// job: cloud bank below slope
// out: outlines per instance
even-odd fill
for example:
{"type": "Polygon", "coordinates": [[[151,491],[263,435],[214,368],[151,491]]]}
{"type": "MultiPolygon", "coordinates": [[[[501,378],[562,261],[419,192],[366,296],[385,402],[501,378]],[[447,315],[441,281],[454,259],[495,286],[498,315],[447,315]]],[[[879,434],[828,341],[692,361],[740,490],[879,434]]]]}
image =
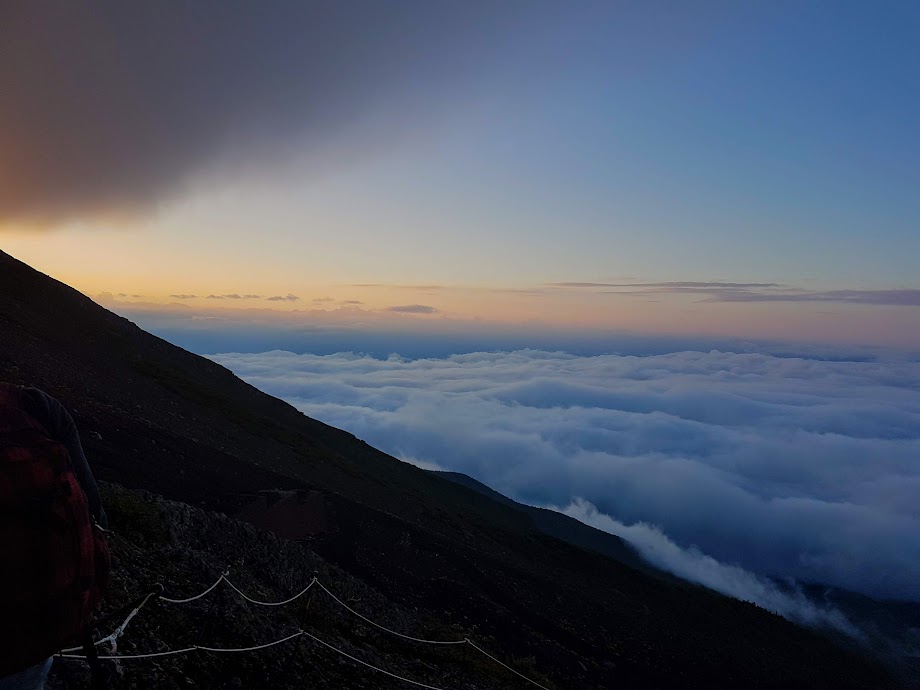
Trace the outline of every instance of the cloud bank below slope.
{"type": "Polygon", "coordinates": [[[468,474],[517,499],[536,505],[579,506],[582,499],[622,525],[653,524],[682,551],[694,546],[716,561],[773,577],[825,583],[880,597],[920,600],[920,503],[920,365],[908,362],[836,362],[720,352],[683,352],[645,357],[606,355],[589,357],[527,350],[514,352],[482,353],[410,361],[395,357],[384,360],[350,354],[323,356],[282,352],[217,355],[215,359],[261,389],[290,401],[308,415],[348,430],[387,452],[468,474]]]}

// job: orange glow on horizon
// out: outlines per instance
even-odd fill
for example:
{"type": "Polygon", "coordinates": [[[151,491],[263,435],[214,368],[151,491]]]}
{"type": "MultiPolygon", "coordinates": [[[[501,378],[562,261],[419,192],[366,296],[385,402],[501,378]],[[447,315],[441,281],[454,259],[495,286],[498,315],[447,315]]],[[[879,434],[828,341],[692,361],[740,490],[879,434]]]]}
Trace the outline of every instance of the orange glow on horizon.
{"type": "Polygon", "coordinates": [[[694,294],[605,294],[604,290],[567,289],[548,285],[517,284],[497,286],[419,284],[415,285],[308,280],[282,266],[275,272],[270,267],[249,266],[237,255],[228,260],[216,249],[210,261],[189,253],[171,258],[169,245],[159,246],[152,237],[101,232],[82,233],[4,235],[1,249],[118,311],[130,310],[229,315],[242,322],[264,318],[289,322],[331,319],[339,323],[359,323],[374,327],[455,327],[469,320],[498,327],[617,331],[655,334],[716,336],[909,347],[920,341],[920,319],[903,317],[914,315],[914,307],[782,302],[705,302],[694,294]],[[211,298],[207,295],[237,295],[241,298],[211,298]]]}

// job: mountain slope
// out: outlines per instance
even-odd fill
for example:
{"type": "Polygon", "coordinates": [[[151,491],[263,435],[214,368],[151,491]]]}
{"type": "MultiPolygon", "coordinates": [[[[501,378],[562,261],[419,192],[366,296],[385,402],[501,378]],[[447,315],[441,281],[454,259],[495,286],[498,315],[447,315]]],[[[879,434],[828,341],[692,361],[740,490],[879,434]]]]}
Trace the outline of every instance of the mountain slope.
{"type": "Polygon", "coordinates": [[[448,625],[460,625],[495,639],[496,652],[507,658],[533,657],[535,669],[561,687],[679,687],[741,685],[748,687],[887,687],[892,683],[879,666],[758,608],[685,583],[662,581],[606,556],[576,548],[536,529],[531,515],[483,493],[402,463],[348,434],[308,418],[289,405],[257,391],[220,366],[152,336],[67,287],[0,252],[0,379],[41,386],[73,409],[92,463],[100,478],[234,514],[261,489],[313,489],[324,495],[329,529],[311,538],[306,547],[374,587],[393,603],[448,625]]]}
{"type": "Polygon", "coordinates": [[[671,577],[665,573],[658,571],[644,561],[629,544],[619,537],[592,527],[561,513],[546,509],[518,503],[465,474],[445,471],[431,471],[436,475],[476,491],[498,502],[528,515],[534,528],[542,533],[581,548],[607,556],[641,571],[654,574],[659,577],[671,577]]]}

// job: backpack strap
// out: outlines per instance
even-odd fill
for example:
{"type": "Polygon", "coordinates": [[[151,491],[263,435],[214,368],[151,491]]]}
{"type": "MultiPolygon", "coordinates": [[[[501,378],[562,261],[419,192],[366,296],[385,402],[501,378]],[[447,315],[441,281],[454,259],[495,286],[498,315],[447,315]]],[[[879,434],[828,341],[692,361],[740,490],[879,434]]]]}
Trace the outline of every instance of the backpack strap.
{"type": "Polygon", "coordinates": [[[107,686],[97,648],[93,640],[91,629],[88,627],[82,637],[82,642],[83,652],[91,671],[92,690],[106,690],[107,686]]]}
{"type": "Polygon", "coordinates": [[[11,406],[19,401],[22,387],[17,385],[4,382],[0,382],[0,406],[11,406]]]}
{"type": "Polygon", "coordinates": [[[0,382],[0,433],[5,434],[28,431],[35,431],[47,434],[47,430],[31,411],[25,395],[24,387],[8,383],[0,382]]]}

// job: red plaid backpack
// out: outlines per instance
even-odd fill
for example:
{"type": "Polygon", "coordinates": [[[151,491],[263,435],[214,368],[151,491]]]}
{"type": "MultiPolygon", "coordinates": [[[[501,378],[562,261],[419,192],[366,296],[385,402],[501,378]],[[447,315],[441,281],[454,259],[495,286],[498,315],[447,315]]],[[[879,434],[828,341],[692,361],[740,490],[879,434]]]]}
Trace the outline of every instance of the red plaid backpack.
{"type": "Polygon", "coordinates": [[[0,678],[33,665],[50,656],[68,644],[88,639],[90,615],[99,600],[108,577],[109,557],[106,542],[91,517],[86,496],[75,475],[65,446],[50,438],[46,430],[22,405],[22,388],[0,382],[0,560],[0,678]]]}

